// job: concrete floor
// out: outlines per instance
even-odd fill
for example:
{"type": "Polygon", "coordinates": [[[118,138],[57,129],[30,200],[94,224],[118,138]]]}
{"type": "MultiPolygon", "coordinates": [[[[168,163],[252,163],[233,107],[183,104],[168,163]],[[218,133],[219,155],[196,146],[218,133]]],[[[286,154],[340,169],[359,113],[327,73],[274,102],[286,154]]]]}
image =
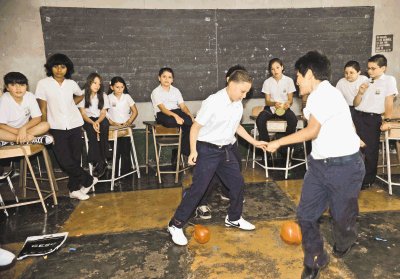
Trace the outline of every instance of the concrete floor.
{"type": "MultiPolygon", "coordinates": [[[[284,180],[282,171],[272,171],[268,180],[260,167],[243,170],[246,184],[243,216],[256,225],[256,230],[251,232],[240,231],[225,227],[223,223],[228,203],[214,193],[210,201],[213,216],[211,220],[192,219],[191,223],[200,223],[207,226],[211,233],[211,240],[205,244],[199,244],[190,236],[194,228],[189,225],[185,232],[189,239],[188,247],[179,247],[173,244],[166,229],[168,221],[179,203],[183,187],[189,187],[191,180],[191,174],[182,175],[180,183],[174,185],[172,175],[164,175],[162,186],[157,183],[153,172],[146,176],[143,171],[141,180],[130,177],[123,179],[111,193],[109,184],[101,183],[96,186],[96,194],[92,194],[89,200],[80,202],[68,199],[65,181],[59,181],[59,205],[54,207],[48,199],[48,211],[46,215],[38,204],[9,210],[10,218],[0,212],[0,242],[2,247],[18,253],[27,236],[69,231],[68,239],[59,250],[45,257],[30,257],[17,262],[13,268],[0,273],[0,278],[289,278],[300,278],[303,254],[301,246],[286,245],[279,237],[280,225],[285,221],[295,219],[295,210],[300,196],[304,167],[292,170],[288,180],[284,180]]],[[[360,194],[359,236],[357,244],[346,258],[339,260],[332,257],[329,266],[321,273],[321,278],[400,278],[400,187],[395,187],[393,196],[388,196],[386,186],[379,183],[360,194]]],[[[326,241],[326,248],[330,253],[333,242],[330,233],[330,219],[325,214],[321,219],[321,229],[326,241]]],[[[1,186],[2,195],[7,197],[7,187],[1,186]]]]}

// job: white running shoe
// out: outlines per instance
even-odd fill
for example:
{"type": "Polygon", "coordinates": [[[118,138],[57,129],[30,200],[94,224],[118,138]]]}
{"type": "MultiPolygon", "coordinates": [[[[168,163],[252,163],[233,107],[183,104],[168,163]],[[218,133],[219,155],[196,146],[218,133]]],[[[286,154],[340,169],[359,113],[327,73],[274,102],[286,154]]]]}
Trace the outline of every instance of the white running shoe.
{"type": "Polygon", "coordinates": [[[97,184],[98,180],[98,178],[97,177],[93,177],[93,181],[91,185],[88,187],[81,187],[80,191],[84,194],[86,195],[88,193],[92,190],[94,189],[94,185],[97,184]]]}
{"type": "Polygon", "coordinates": [[[6,266],[11,264],[15,258],[15,255],[12,253],[6,250],[0,248],[0,267],[6,266]]]}
{"type": "Polygon", "coordinates": [[[89,199],[89,196],[83,193],[79,190],[74,191],[69,193],[69,197],[72,199],[85,200],[89,199]]]}
{"type": "Polygon", "coordinates": [[[184,234],[183,229],[175,227],[173,224],[172,226],[168,226],[168,230],[172,237],[172,241],[176,244],[182,246],[184,246],[188,244],[188,241],[185,235],[184,234]]]}
{"type": "Polygon", "coordinates": [[[42,144],[47,145],[52,144],[54,140],[52,136],[48,135],[45,135],[37,137],[35,139],[27,143],[32,144],[42,144]]]}
{"type": "Polygon", "coordinates": [[[238,228],[244,230],[254,230],[255,228],[255,226],[249,222],[245,220],[244,220],[241,216],[239,220],[235,221],[230,221],[227,214],[225,221],[225,226],[229,227],[233,227],[238,228]]]}

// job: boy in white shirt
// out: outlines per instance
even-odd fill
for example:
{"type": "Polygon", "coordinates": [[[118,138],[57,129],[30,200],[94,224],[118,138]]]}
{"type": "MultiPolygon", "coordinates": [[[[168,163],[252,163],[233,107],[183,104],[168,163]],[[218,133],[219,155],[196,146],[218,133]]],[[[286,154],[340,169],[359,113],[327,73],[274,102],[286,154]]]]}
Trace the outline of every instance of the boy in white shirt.
{"type": "Polygon", "coordinates": [[[243,112],[242,100],[250,89],[253,80],[247,72],[242,70],[237,70],[230,75],[227,87],[208,97],[202,104],[201,108],[191,129],[190,140],[190,152],[188,163],[195,166],[193,176],[193,183],[189,190],[185,191],[183,198],[168,226],[173,242],[178,245],[187,245],[188,241],[182,229],[189,219],[206,191],[213,176],[217,174],[229,191],[230,205],[225,221],[225,226],[239,228],[245,230],[254,230],[255,226],[242,218],[244,180],[240,171],[239,162],[234,153],[236,148],[236,133],[250,143],[260,148],[265,148],[266,142],[258,141],[248,134],[240,124],[243,112]]]}
{"type": "Polygon", "coordinates": [[[27,91],[28,85],[28,80],[22,73],[16,72],[10,72],[4,76],[4,93],[0,98],[0,146],[9,145],[26,143],[49,144],[53,142],[53,138],[47,135],[43,136],[49,129],[49,123],[41,121],[41,111],[34,95],[27,91]]]}
{"type": "Polygon", "coordinates": [[[330,62],[327,57],[315,51],[311,51],[297,60],[295,67],[297,71],[297,81],[301,95],[310,93],[303,115],[308,119],[307,127],[295,133],[268,143],[267,150],[274,153],[279,147],[312,139],[312,151],[309,157],[309,167],[304,179],[301,198],[297,211],[297,216],[303,236],[302,240],[304,253],[304,267],[301,278],[306,279],[318,278],[321,269],[327,265],[329,261],[328,253],[324,250],[323,239],[319,230],[318,220],[325,210],[329,207],[333,222],[333,233],[335,242],[333,246],[333,255],[339,258],[344,256],[349,252],[357,237],[356,220],[358,213],[358,197],[365,171],[364,164],[359,151],[360,141],[354,129],[349,107],[340,91],[329,83],[331,72],[330,62]]]}

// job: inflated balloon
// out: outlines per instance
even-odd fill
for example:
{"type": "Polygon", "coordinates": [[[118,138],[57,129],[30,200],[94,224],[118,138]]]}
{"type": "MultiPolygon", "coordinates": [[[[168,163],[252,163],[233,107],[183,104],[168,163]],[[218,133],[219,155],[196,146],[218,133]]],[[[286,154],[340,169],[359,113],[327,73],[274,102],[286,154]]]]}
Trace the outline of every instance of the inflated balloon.
{"type": "Polygon", "coordinates": [[[193,236],[196,241],[201,244],[203,244],[207,243],[210,239],[210,232],[208,228],[202,225],[195,225],[194,227],[193,236]]]}
{"type": "Polygon", "coordinates": [[[292,221],[288,221],[283,224],[281,228],[280,235],[283,241],[288,244],[292,244],[297,245],[301,244],[302,240],[302,236],[300,227],[296,222],[292,221]]]}

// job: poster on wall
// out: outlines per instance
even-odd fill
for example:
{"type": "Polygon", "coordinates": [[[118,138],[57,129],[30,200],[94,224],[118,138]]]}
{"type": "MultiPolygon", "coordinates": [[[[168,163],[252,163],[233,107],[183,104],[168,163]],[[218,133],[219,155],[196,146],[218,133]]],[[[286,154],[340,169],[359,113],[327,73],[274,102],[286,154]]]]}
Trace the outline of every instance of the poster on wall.
{"type": "Polygon", "coordinates": [[[393,34],[389,35],[377,35],[376,38],[376,43],[375,52],[379,53],[380,52],[392,52],[393,50],[393,34]]]}

